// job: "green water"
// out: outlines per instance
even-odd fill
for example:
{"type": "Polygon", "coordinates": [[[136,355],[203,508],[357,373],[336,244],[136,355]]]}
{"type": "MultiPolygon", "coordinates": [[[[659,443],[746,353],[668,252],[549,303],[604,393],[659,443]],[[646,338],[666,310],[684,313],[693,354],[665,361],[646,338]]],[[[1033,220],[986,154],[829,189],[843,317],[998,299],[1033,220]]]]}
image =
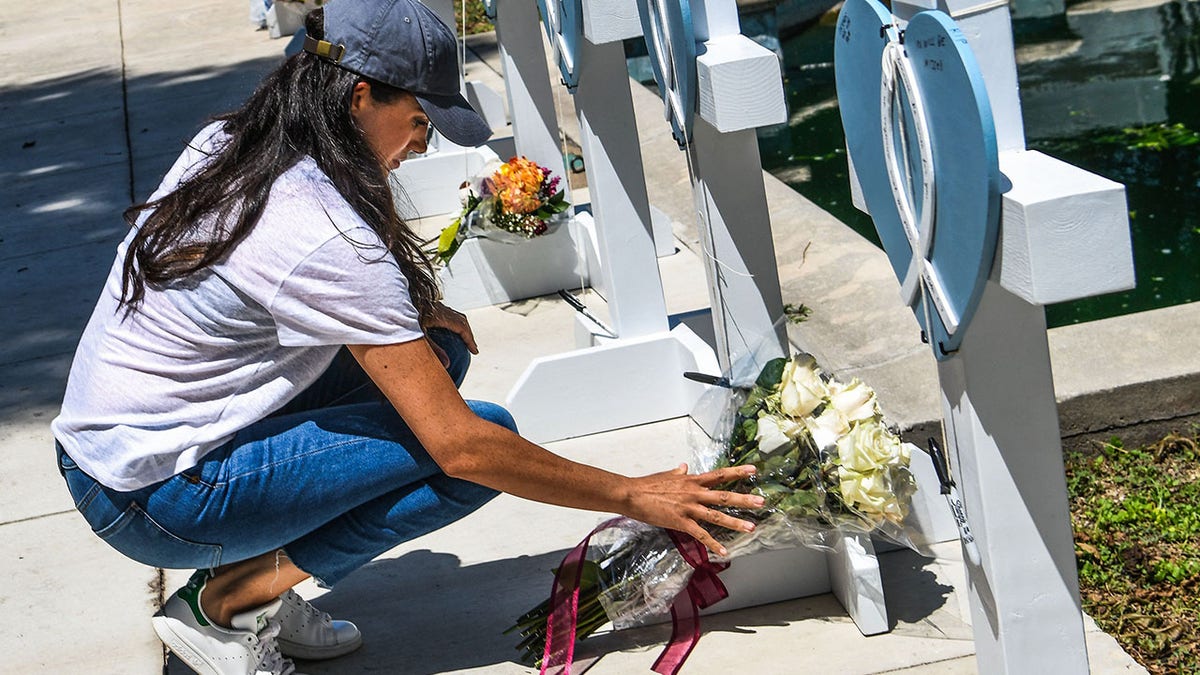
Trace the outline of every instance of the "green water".
{"type": "MultiPolygon", "coordinates": [[[[1137,282],[1135,290],[1047,306],[1047,321],[1054,327],[1200,300],[1200,103],[1200,4],[1194,0],[1139,7],[1123,11],[1075,11],[1053,20],[1018,22],[1014,24],[1027,146],[1126,185],[1137,282]]],[[[764,167],[878,245],[872,222],[851,204],[841,122],[837,105],[833,65],[833,25],[814,24],[782,42],[790,120],[788,125],[760,130],[759,141],[764,167]]]]}

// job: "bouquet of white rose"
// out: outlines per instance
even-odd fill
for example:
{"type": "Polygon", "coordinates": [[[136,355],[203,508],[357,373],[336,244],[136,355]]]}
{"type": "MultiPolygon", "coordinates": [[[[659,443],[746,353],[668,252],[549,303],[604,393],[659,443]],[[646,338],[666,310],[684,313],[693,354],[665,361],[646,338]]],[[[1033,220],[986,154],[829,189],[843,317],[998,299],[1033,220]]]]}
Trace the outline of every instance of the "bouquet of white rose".
{"type": "MultiPolygon", "coordinates": [[[[716,488],[760,495],[767,501],[761,510],[725,510],[757,525],[750,533],[711,527],[714,537],[726,548],[730,559],[768,549],[789,548],[799,545],[829,549],[845,534],[872,534],[915,549],[907,521],[916,484],[908,465],[914,446],[903,442],[885,426],[874,392],[856,378],[845,384],[823,373],[811,355],[768,361],[751,387],[723,389],[725,412],[718,436],[697,445],[697,469],[702,470],[753,463],[757,474],[716,488]]],[[[590,537],[578,577],[578,610],[574,633],[581,639],[611,621],[617,629],[628,627],[668,611],[696,572],[696,562],[680,543],[680,535],[627,519],[608,522],[590,537]]],[[[546,652],[547,620],[555,610],[553,598],[520,617],[512,630],[520,630],[526,661],[538,662],[546,652]]]]}

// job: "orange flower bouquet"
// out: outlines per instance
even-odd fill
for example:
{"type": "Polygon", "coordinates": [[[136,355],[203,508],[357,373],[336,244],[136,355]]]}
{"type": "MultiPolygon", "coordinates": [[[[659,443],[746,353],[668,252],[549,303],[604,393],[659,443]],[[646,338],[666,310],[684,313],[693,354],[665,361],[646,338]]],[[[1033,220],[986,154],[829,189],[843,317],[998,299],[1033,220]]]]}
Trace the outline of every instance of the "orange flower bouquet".
{"type": "Polygon", "coordinates": [[[570,205],[565,199],[564,190],[558,189],[560,177],[552,175],[549,170],[524,157],[514,157],[506,163],[490,165],[476,178],[463,184],[459,193],[464,207],[459,217],[443,230],[439,238],[436,255],[442,263],[448,263],[466,238],[481,237],[509,243],[517,243],[553,232],[570,217],[566,212],[570,205]]]}

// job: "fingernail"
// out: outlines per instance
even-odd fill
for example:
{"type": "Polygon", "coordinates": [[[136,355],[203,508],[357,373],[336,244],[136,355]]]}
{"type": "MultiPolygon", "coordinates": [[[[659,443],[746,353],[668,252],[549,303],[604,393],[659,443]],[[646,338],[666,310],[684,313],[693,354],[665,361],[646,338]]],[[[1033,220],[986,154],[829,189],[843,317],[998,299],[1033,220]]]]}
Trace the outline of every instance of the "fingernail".
{"type": "Polygon", "coordinates": [[[726,548],[723,547],[719,548],[718,553],[721,556],[727,556],[728,552],[726,548]]]}
{"type": "Polygon", "coordinates": [[[747,465],[745,469],[746,473],[748,474],[752,474],[756,473],[756,467],[753,465],[747,465]]]}
{"type": "Polygon", "coordinates": [[[753,500],[754,505],[757,507],[761,507],[765,505],[765,499],[760,496],[756,496],[753,500]]]}
{"type": "Polygon", "coordinates": [[[755,525],[752,523],[747,523],[744,528],[746,532],[751,532],[755,530],[755,525]]]}

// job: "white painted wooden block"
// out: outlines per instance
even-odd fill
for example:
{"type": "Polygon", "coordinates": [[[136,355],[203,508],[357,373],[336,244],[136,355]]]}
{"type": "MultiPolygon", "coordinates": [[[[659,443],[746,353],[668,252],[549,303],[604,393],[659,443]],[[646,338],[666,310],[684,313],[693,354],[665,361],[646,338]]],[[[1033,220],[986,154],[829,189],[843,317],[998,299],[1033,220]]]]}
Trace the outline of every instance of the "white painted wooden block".
{"type": "Polygon", "coordinates": [[[642,36],[642,28],[636,0],[586,0],[582,3],[583,15],[583,32],[586,39],[596,45],[642,36]]]}
{"type": "Polygon", "coordinates": [[[393,189],[397,210],[404,218],[425,217],[458,212],[462,209],[459,193],[460,185],[483,169],[487,163],[498,159],[496,153],[486,146],[475,148],[464,148],[447,143],[441,148],[418,157],[413,157],[402,162],[399,167],[391,172],[394,183],[399,185],[400,189],[393,189]]]}
{"type": "Polygon", "coordinates": [[[1122,185],[1036,151],[1001,152],[1000,169],[1013,185],[1003,194],[999,281],[1003,287],[1030,303],[1043,305],[1134,288],[1135,281],[1125,189],[1122,185]]]}
{"type": "Polygon", "coordinates": [[[768,604],[831,592],[831,576],[828,572],[826,555],[820,551],[805,547],[765,551],[734,559],[728,569],[720,573],[720,578],[729,592],[729,597],[700,612],[705,615],[768,604]]]}
{"type": "Polygon", "coordinates": [[[889,628],[882,583],[877,558],[870,538],[862,535],[848,535],[842,537],[835,546],[835,550],[827,554],[831,589],[863,634],[868,636],[887,632],[889,628]]]}
{"type": "Polygon", "coordinates": [[[588,256],[580,254],[592,241],[587,231],[591,222],[577,217],[556,232],[516,244],[503,243],[480,238],[466,240],[447,266],[439,271],[439,280],[443,286],[445,303],[461,311],[555,293],[562,288],[578,288],[581,283],[587,284],[591,275],[587,267],[588,256]]]}
{"type": "Polygon", "coordinates": [[[479,81],[466,81],[465,86],[465,96],[468,102],[484,119],[490,128],[494,129],[505,128],[508,124],[508,118],[505,109],[503,97],[485,84],[479,81]]]}
{"type": "Polygon", "coordinates": [[[697,58],[697,72],[699,115],[715,128],[723,133],[782,123],[788,120],[779,59],[774,52],[741,35],[729,35],[706,42],[706,52],[697,58]]]}

